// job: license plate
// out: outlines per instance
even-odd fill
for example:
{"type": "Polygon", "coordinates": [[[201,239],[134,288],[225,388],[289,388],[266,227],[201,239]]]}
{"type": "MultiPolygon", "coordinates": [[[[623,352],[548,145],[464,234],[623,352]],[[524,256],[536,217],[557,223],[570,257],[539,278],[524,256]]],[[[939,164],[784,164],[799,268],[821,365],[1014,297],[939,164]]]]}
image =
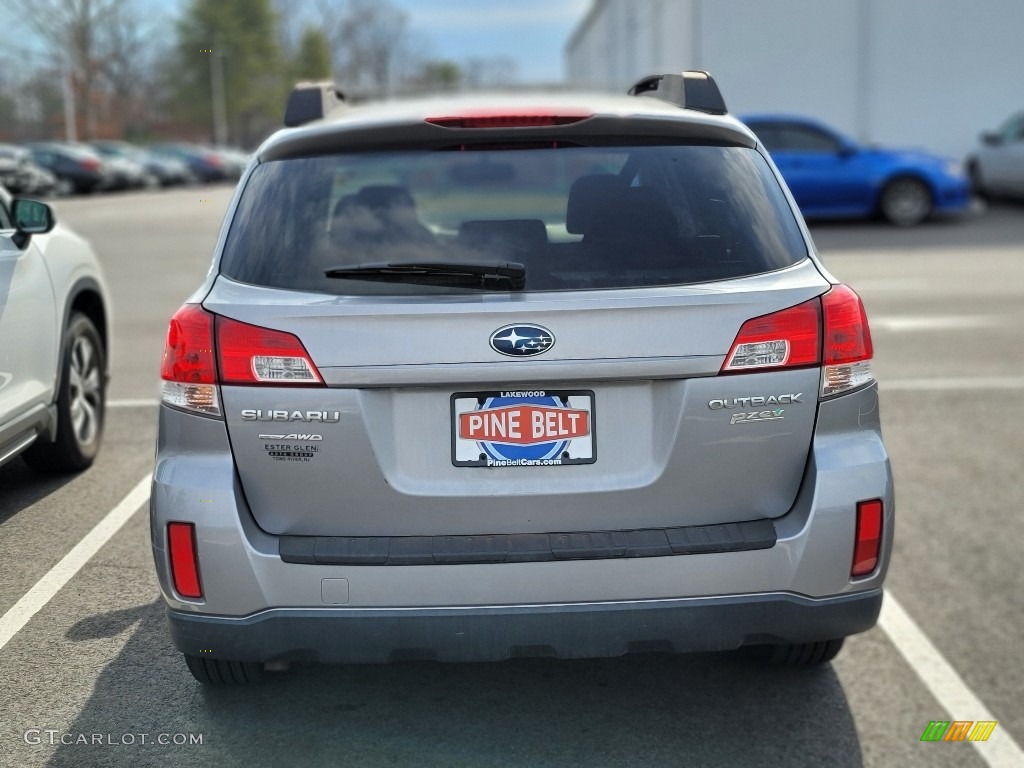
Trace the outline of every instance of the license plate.
{"type": "Polygon", "coordinates": [[[588,390],[497,390],[490,391],[454,393],[451,398],[452,462],[455,466],[480,467],[553,466],[594,463],[596,459],[594,393],[588,390]]]}

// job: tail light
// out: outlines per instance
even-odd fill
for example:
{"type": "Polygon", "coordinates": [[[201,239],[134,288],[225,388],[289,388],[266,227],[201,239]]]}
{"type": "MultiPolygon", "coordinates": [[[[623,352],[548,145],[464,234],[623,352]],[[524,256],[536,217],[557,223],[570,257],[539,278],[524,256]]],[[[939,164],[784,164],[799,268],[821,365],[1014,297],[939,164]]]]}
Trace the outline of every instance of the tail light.
{"type": "Polygon", "coordinates": [[[246,324],[226,318],[217,317],[217,338],[219,358],[221,366],[221,382],[225,384],[283,384],[316,385],[323,384],[322,379],[305,349],[297,337],[288,333],[246,324]]]}
{"type": "Polygon", "coordinates": [[[162,364],[163,402],[180,409],[211,416],[222,416],[218,385],[288,385],[323,386],[323,380],[299,339],[292,334],[251,325],[213,315],[197,304],[185,304],[170,321],[162,364]]]}
{"type": "Polygon", "coordinates": [[[820,361],[820,300],[816,298],[802,304],[771,314],[748,320],[741,328],[723,366],[722,373],[748,372],[757,369],[802,367],[818,365],[820,361]]]}
{"type": "Polygon", "coordinates": [[[203,594],[199,578],[198,557],[196,546],[194,525],[190,523],[172,522],[168,524],[168,547],[170,559],[172,581],[176,592],[183,597],[190,598],[202,598],[203,594]]]}
{"type": "Polygon", "coordinates": [[[883,504],[881,500],[862,501],[857,504],[857,513],[854,555],[851,570],[851,577],[865,576],[874,571],[878,563],[882,537],[883,504]]]}
{"type": "Polygon", "coordinates": [[[89,171],[95,171],[99,168],[101,164],[99,160],[92,158],[85,158],[80,161],[81,166],[85,169],[89,171]]]}
{"type": "Polygon", "coordinates": [[[815,366],[822,365],[821,397],[829,397],[870,383],[873,379],[870,361],[874,353],[865,311],[861,300],[853,290],[843,285],[835,285],[826,294],[796,306],[749,320],[743,324],[723,364],[721,373],[738,373],[815,366]]]}
{"type": "Polygon", "coordinates": [[[822,297],[824,320],[823,374],[821,392],[823,398],[864,385],[874,380],[870,361],[873,356],[873,347],[865,311],[859,296],[851,289],[842,285],[837,285],[822,297]]]}

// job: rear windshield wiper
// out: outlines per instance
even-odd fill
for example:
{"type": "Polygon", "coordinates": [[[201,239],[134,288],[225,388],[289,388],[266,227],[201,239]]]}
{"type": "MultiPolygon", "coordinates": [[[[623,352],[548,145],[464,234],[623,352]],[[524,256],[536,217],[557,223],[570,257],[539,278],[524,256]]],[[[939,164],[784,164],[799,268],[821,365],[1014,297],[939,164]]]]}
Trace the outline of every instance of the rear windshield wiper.
{"type": "Polygon", "coordinates": [[[412,283],[462,287],[477,287],[490,290],[522,290],[526,281],[526,270],[523,264],[512,262],[502,263],[414,262],[392,263],[376,262],[326,269],[325,276],[330,278],[412,283]]]}

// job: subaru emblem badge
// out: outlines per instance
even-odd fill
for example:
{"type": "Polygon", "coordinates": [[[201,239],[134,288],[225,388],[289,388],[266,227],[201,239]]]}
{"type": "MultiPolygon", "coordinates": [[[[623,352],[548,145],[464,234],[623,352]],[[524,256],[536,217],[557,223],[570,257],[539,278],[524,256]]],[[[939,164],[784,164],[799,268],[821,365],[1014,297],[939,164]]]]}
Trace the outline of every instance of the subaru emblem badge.
{"type": "Polygon", "coordinates": [[[528,324],[515,324],[501,327],[490,335],[490,347],[500,354],[512,357],[525,357],[536,356],[549,350],[555,344],[555,338],[551,331],[541,326],[528,324]]]}

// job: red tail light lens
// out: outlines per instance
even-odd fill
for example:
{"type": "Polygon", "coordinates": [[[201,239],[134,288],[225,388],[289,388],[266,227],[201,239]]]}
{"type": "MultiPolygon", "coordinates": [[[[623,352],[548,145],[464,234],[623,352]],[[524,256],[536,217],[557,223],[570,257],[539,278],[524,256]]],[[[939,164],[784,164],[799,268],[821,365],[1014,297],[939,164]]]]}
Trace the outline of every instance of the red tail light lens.
{"type": "Polygon", "coordinates": [[[881,500],[858,502],[854,555],[851,570],[851,576],[857,577],[867,575],[874,571],[878,564],[882,535],[883,504],[881,500]]]}
{"type": "Polygon", "coordinates": [[[177,311],[170,321],[162,364],[161,376],[164,380],[186,383],[209,384],[216,383],[216,373],[213,348],[213,316],[195,304],[187,304],[177,311]]]}
{"type": "Polygon", "coordinates": [[[250,385],[259,384],[322,385],[323,380],[301,342],[296,336],[285,332],[258,327],[222,317],[217,317],[217,346],[221,369],[221,380],[223,384],[250,385]]]}
{"type": "Polygon", "coordinates": [[[591,112],[559,110],[559,114],[553,114],[547,110],[521,110],[514,113],[502,112],[475,112],[463,115],[432,117],[426,118],[426,122],[448,128],[504,128],[558,126],[575,123],[592,116],[591,112]]]}
{"type": "Polygon", "coordinates": [[[821,391],[823,397],[834,395],[859,387],[874,380],[870,361],[873,356],[873,347],[865,310],[859,296],[847,286],[837,285],[821,297],[824,317],[823,373],[821,391]]]}
{"type": "Polygon", "coordinates": [[[821,312],[819,299],[815,298],[799,305],[747,321],[741,328],[723,365],[722,373],[742,373],[754,370],[800,367],[818,365],[820,361],[821,312]]]}
{"type": "Polygon", "coordinates": [[[172,580],[176,592],[183,597],[196,599],[203,597],[199,576],[197,551],[196,546],[194,525],[190,523],[172,522],[168,524],[168,540],[172,580]]]}
{"type": "Polygon", "coordinates": [[[85,158],[80,161],[81,166],[85,169],[91,171],[97,170],[101,164],[99,160],[92,158],[85,158]]]}
{"type": "Polygon", "coordinates": [[[162,398],[164,403],[178,408],[208,415],[219,416],[220,411],[214,348],[214,317],[196,304],[186,304],[177,311],[170,321],[161,368],[163,383],[162,398]]]}

